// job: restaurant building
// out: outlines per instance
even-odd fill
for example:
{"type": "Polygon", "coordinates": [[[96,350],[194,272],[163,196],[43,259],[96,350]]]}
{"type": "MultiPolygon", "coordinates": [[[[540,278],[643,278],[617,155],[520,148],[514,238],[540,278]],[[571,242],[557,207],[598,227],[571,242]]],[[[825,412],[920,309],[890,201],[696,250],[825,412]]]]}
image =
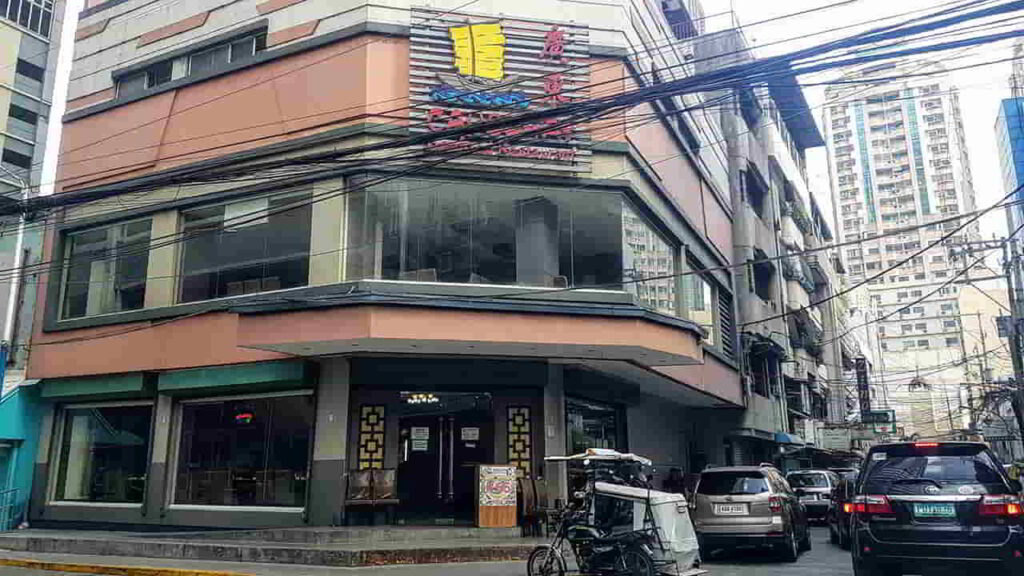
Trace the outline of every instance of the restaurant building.
{"type": "Polygon", "coordinates": [[[514,133],[487,133],[418,147],[301,163],[296,158],[399,139],[629,89],[650,82],[654,68],[662,81],[693,74],[684,40],[700,35],[699,13],[692,2],[640,13],[625,0],[582,11],[569,0],[471,4],[455,12],[400,2],[381,5],[313,0],[192,0],[165,5],[139,0],[91,1],[78,28],[59,173],[60,195],[93,199],[53,213],[45,244],[53,264],[37,292],[44,309],[37,315],[29,370],[44,403],[31,513],[34,521],[230,527],[325,525],[359,521],[350,488],[361,470],[386,470],[394,523],[472,523],[475,464],[511,464],[546,488],[547,499],[564,498],[572,476],[563,466],[545,466],[544,457],[599,447],[637,452],[656,461],[658,480],[673,466],[689,472],[733,461],[724,438],[740,424],[745,397],[739,374],[732,279],[731,216],[721,134],[692,99],[668,98],[588,123],[568,123],[525,141],[505,142],[514,133]],[[275,168],[238,175],[238,168],[275,160],[275,168]]]}

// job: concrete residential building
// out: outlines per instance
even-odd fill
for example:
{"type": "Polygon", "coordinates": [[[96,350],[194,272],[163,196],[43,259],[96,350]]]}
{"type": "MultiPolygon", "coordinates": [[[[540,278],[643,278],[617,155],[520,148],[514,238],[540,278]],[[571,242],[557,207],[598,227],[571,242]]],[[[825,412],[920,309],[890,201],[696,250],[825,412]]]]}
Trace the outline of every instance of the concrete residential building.
{"type": "Polygon", "coordinates": [[[585,12],[569,1],[481,2],[461,13],[413,7],[411,2],[347,5],[325,0],[191,0],[162,7],[146,0],[94,2],[81,14],[62,147],[58,190],[73,199],[151,186],[126,200],[89,202],[54,213],[45,244],[51,258],[67,258],[40,282],[30,377],[39,379],[44,408],[32,509],[34,520],[106,522],[178,526],[320,526],[355,519],[346,497],[369,470],[380,469],[397,502],[398,521],[464,524],[473,521],[473,463],[513,465],[547,483],[549,498],[563,497],[577,477],[563,466],[545,466],[543,458],[599,447],[629,450],[685,471],[737,461],[723,440],[742,427],[742,390],[732,275],[717,268],[733,262],[732,213],[720,129],[702,114],[679,113],[694,101],[674,98],[635,108],[629,114],[661,113],[641,125],[618,116],[433,166],[394,162],[392,150],[367,163],[294,164],[293,157],[421,134],[525,107],[533,109],[646,81],[635,71],[656,69],[664,80],[693,72],[682,49],[633,51],[701,33],[693,2],[637,14],[634,3],[615,1],[585,12]],[[229,172],[240,164],[289,158],[283,169],[240,177],[229,172]],[[467,36],[483,44],[467,51],[467,36]]]}
{"type": "MultiPolygon", "coordinates": [[[[65,2],[50,0],[5,0],[0,3],[0,203],[36,194],[41,181],[42,165],[54,86],[54,69],[56,65],[65,2]]],[[[3,382],[0,392],[0,509],[14,508],[14,515],[1,514],[15,524],[21,521],[30,490],[38,427],[36,390],[24,379],[35,299],[35,275],[23,276],[16,271],[20,266],[38,264],[42,255],[42,227],[35,223],[25,223],[16,218],[0,218],[0,267],[8,272],[0,285],[0,312],[3,382]]],[[[0,530],[10,528],[0,519],[0,530]]]]}
{"type": "MultiPolygon", "coordinates": [[[[866,89],[861,85],[828,89],[824,120],[840,241],[865,240],[862,244],[845,248],[842,256],[852,283],[866,281],[958,227],[960,222],[929,223],[977,208],[966,148],[958,92],[942,74],[884,82],[866,89]],[[880,234],[910,227],[906,232],[873,239],[880,234]]],[[[954,359],[962,358],[957,284],[944,285],[960,270],[947,253],[947,246],[978,238],[976,222],[951,238],[946,244],[928,250],[892,272],[867,282],[866,295],[880,316],[898,310],[898,314],[876,324],[881,351],[876,368],[885,374],[886,395],[896,413],[897,423],[909,435],[940,437],[967,427],[964,365],[954,359]],[[906,305],[937,288],[937,294],[914,306],[906,305]]],[[[897,66],[881,66],[862,70],[855,78],[898,77],[903,69],[897,66]]],[[[941,72],[940,66],[927,69],[941,72]]]]}
{"type": "MultiPolygon", "coordinates": [[[[835,302],[828,297],[838,289],[837,260],[830,250],[802,255],[802,251],[817,248],[834,240],[809,186],[806,173],[805,150],[825,145],[796,79],[791,76],[774,82],[771,87],[757,86],[731,94],[729,104],[718,108],[717,116],[727,143],[732,203],[734,207],[733,236],[736,262],[752,262],[748,267],[735,270],[734,277],[737,291],[745,376],[749,392],[744,421],[744,436],[733,440],[755,462],[776,460],[781,452],[816,444],[817,431],[827,423],[845,421],[841,387],[833,394],[832,384],[842,381],[842,348],[836,332],[835,302]]],[[[754,60],[741,29],[732,29],[702,36],[696,55],[705,70],[754,60]]]]}

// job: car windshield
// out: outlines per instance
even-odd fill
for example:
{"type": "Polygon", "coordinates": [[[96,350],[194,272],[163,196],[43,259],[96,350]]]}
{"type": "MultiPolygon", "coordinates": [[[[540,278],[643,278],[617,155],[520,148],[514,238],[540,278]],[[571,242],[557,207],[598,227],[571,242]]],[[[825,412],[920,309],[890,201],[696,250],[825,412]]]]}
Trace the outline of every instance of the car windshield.
{"type": "Polygon", "coordinates": [[[793,488],[807,488],[811,487],[820,488],[828,488],[828,482],[825,474],[819,473],[794,473],[786,477],[793,488]]]}
{"type": "Polygon", "coordinates": [[[933,449],[921,453],[899,449],[894,452],[880,451],[872,454],[870,467],[862,488],[862,493],[883,494],[924,494],[955,493],[966,494],[1001,493],[1006,492],[1008,488],[993,459],[982,449],[957,447],[933,449]]]}
{"type": "Polygon", "coordinates": [[[769,492],[768,484],[763,474],[756,471],[745,472],[737,471],[704,473],[699,482],[697,492],[704,495],[716,496],[723,495],[749,495],[765,493],[769,492]]]}

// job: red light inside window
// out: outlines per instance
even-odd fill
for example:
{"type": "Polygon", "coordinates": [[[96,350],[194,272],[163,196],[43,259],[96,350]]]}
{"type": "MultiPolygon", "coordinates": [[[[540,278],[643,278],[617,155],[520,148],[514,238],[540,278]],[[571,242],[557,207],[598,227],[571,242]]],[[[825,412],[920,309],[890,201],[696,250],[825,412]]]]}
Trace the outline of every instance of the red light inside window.
{"type": "Polygon", "coordinates": [[[254,414],[250,412],[243,412],[235,415],[235,420],[236,424],[250,424],[254,418],[254,414]]]}
{"type": "Polygon", "coordinates": [[[935,448],[939,446],[939,443],[935,442],[918,442],[914,444],[915,448],[935,448]]]}

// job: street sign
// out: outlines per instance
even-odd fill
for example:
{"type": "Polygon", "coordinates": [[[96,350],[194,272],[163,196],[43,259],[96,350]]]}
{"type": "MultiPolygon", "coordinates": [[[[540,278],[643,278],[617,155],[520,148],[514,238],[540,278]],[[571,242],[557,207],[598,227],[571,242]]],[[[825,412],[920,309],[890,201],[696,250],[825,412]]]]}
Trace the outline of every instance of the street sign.
{"type": "Polygon", "coordinates": [[[855,367],[859,404],[863,420],[863,415],[871,411],[871,404],[870,389],[868,381],[867,368],[867,360],[863,357],[855,358],[855,367]]]}
{"type": "Polygon", "coordinates": [[[833,450],[846,451],[850,449],[852,436],[852,432],[850,428],[822,428],[818,435],[819,447],[826,450],[833,450]]]}

